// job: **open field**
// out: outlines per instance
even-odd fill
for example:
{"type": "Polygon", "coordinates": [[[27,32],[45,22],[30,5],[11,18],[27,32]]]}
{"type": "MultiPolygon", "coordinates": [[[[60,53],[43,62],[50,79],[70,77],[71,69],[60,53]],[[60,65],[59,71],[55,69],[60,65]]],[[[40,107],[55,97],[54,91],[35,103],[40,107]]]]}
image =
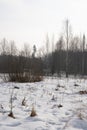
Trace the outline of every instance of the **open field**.
{"type": "Polygon", "coordinates": [[[60,78],[57,78],[45,77],[43,81],[34,83],[16,83],[8,82],[6,83],[2,81],[0,83],[0,130],[87,130],[87,92],[86,94],[87,86],[87,80],[85,79],[81,79],[69,78],[68,80],[64,78],[58,79],[60,78]],[[10,114],[11,96],[12,98],[12,109],[15,119],[8,116],[9,112],[10,114]],[[30,117],[32,106],[36,112],[37,116],[33,117],[30,117]]]}

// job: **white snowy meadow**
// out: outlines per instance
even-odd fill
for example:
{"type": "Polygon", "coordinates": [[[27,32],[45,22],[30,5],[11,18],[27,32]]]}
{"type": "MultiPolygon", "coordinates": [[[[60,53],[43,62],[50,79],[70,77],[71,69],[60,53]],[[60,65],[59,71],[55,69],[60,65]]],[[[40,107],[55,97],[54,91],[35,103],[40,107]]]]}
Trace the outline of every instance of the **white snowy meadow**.
{"type": "Polygon", "coordinates": [[[34,83],[16,83],[8,82],[6,83],[2,81],[0,83],[0,130],[87,130],[87,96],[86,92],[87,88],[86,89],[87,81],[86,79],[70,78],[66,79],[67,78],[57,78],[45,77],[43,81],[34,83]],[[15,119],[7,115],[10,113],[11,97],[12,95],[12,109],[15,119]],[[36,111],[37,116],[33,117],[30,116],[31,112],[33,106],[35,111],[36,111]],[[23,99],[25,104],[23,106],[23,99]]]}

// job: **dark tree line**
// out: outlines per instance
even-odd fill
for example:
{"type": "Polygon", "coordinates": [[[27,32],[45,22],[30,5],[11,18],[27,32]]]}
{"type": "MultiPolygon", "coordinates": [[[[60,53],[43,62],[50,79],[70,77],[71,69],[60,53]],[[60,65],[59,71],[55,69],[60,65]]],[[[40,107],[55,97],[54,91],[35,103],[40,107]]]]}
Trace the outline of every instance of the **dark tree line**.
{"type": "MultiPolygon", "coordinates": [[[[82,52],[78,50],[79,51],[74,52],[70,50],[68,52],[68,74],[72,74],[76,75],[78,74],[83,75],[81,74],[87,75],[87,52],[84,52],[84,69],[82,72],[82,59],[83,61],[82,57],[83,59],[82,52]]],[[[59,75],[62,73],[66,73],[66,51],[64,50],[60,51],[55,51],[52,56],[50,54],[49,58],[49,62],[50,72],[52,75],[56,73],[59,75]]]]}
{"type": "Polygon", "coordinates": [[[62,35],[56,43],[54,53],[53,51],[51,55],[51,52],[48,57],[48,61],[50,70],[50,74],[52,74],[52,75],[56,73],[59,75],[61,75],[61,73],[67,73],[66,76],[66,78],[68,74],[79,75],[77,74],[82,75],[87,75],[87,50],[86,45],[85,36],[84,34],[82,38],[80,38],[76,36],[71,38],[69,42],[68,43],[68,48],[65,41],[62,35]],[[68,54],[68,58],[67,56],[68,54]]]}

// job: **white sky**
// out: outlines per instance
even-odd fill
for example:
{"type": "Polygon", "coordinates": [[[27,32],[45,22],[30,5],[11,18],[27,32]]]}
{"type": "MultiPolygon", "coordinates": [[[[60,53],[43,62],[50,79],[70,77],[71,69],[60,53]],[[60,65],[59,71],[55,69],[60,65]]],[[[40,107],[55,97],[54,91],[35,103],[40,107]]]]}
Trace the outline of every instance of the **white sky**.
{"type": "Polygon", "coordinates": [[[0,40],[5,37],[8,40],[14,40],[19,47],[23,45],[23,43],[27,42],[28,43],[32,46],[35,44],[39,46],[37,47],[41,47],[45,42],[46,34],[48,33],[51,41],[52,38],[53,33],[55,37],[55,40],[62,31],[63,33],[63,27],[62,29],[65,20],[68,18],[72,26],[73,32],[80,34],[81,33],[86,33],[87,35],[87,15],[86,17],[87,9],[87,0],[0,0],[0,40]]]}

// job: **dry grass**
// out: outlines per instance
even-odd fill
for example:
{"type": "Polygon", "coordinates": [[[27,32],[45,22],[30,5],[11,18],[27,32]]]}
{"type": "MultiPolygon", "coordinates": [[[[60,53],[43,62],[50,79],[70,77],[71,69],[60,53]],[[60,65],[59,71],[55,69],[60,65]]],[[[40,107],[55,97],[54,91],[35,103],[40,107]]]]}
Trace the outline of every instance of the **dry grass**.
{"type": "Polygon", "coordinates": [[[14,119],[15,119],[14,114],[13,116],[13,112],[11,112],[7,115],[10,117],[14,119]]]}
{"type": "Polygon", "coordinates": [[[79,85],[75,83],[74,86],[79,86],[79,85]]]}
{"type": "Polygon", "coordinates": [[[79,113],[78,116],[80,120],[83,120],[83,116],[82,113],[79,113]]]}
{"type": "Polygon", "coordinates": [[[87,94],[87,91],[85,90],[83,91],[79,91],[79,94],[83,95],[81,94],[87,94]]]}
{"type": "Polygon", "coordinates": [[[59,108],[63,107],[63,105],[59,104],[58,107],[59,108]]]}
{"type": "Polygon", "coordinates": [[[22,106],[26,106],[26,101],[24,96],[24,99],[22,101],[22,106]]]}
{"type": "Polygon", "coordinates": [[[36,112],[33,106],[31,112],[30,116],[33,117],[37,116],[36,112]]]}

